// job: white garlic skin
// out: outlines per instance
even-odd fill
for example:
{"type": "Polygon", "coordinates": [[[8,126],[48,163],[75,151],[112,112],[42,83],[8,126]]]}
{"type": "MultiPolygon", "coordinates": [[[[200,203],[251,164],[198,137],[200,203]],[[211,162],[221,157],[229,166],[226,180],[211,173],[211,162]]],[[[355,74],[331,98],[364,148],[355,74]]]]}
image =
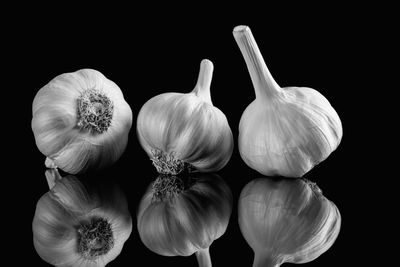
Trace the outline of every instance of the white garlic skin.
{"type": "Polygon", "coordinates": [[[240,155],[247,165],[264,175],[270,176],[277,175],[288,177],[301,177],[319,163],[327,158],[338,146],[341,140],[343,132],[340,118],[328,101],[322,94],[315,90],[307,87],[286,87],[282,88],[276,83],[268,69],[249,27],[245,26],[237,26],[232,32],[245,60],[254,88],[256,98],[246,109],[242,115],[239,126],[239,136],[238,143],[240,155]]]}
{"type": "MultiPolygon", "coordinates": [[[[156,149],[160,150],[166,154],[172,154],[180,160],[191,165],[198,171],[203,172],[211,172],[218,171],[226,165],[232,155],[233,147],[233,136],[226,117],[222,111],[212,105],[209,90],[209,84],[201,85],[202,75],[200,74],[198,84],[192,92],[186,94],[180,93],[166,93],[155,96],[146,102],[140,110],[137,120],[137,135],[141,145],[150,158],[153,157],[152,150],[156,149]]],[[[208,72],[202,69],[206,68],[211,68],[210,73],[213,67],[211,61],[203,60],[201,66],[201,72],[208,72]]]]}
{"type": "Polygon", "coordinates": [[[81,173],[91,169],[97,169],[113,163],[121,156],[125,149],[128,141],[128,136],[132,123],[132,111],[124,99],[122,92],[116,84],[94,69],[83,69],[72,73],[67,73],[59,75],[38,91],[34,99],[32,107],[33,116],[32,121],[32,128],[38,149],[58,167],[64,171],[72,174],[81,173]],[[77,100],[84,91],[94,88],[109,98],[113,104],[113,113],[111,123],[107,130],[100,134],[83,131],[78,127],[77,100]]]}
{"type": "Polygon", "coordinates": [[[305,87],[289,87],[283,88],[284,94],[267,103],[259,99],[254,100],[246,109],[242,115],[239,125],[239,139],[238,143],[240,155],[247,165],[264,175],[270,176],[277,175],[288,177],[301,177],[317,164],[327,158],[338,146],[342,137],[342,125],[339,117],[326,98],[316,90],[305,87]]]}

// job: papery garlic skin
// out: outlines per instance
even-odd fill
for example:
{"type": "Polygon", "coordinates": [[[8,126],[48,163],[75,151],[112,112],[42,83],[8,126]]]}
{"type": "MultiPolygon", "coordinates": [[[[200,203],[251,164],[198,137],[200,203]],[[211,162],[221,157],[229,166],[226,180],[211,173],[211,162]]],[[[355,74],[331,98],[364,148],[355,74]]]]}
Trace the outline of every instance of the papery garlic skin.
{"type": "Polygon", "coordinates": [[[121,156],[126,147],[128,140],[128,134],[132,124],[132,111],[124,99],[122,92],[116,84],[94,69],[82,69],[75,72],[62,74],[56,77],[38,91],[34,99],[32,107],[33,116],[32,121],[32,128],[37,146],[42,153],[52,161],[54,165],[66,172],[73,174],[85,172],[89,169],[97,169],[112,164],[121,156]],[[88,116],[87,121],[81,119],[88,116]],[[85,111],[89,113],[81,113],[85,111]]]}
{"type": "Polygon", "coordinates": [[[318,257],[332,246],[339,234],[341,223],[341,217],[338,209],[335,204],[323,196],[321,190],[314,184],[308,181],[300,179],[284,179],[276,180],[268,178],[260,178],[252,181],[243,188],[239,199],[238,212],[239,224],[242,234],[255,253],[254,267],[280,266],[283,262],[298,263],[305,263],[313,260],[318,257]]]}
{"type": "Polygon", "coordinates": [[[195,89],[191,92],[186,94],[178,93],[166,93],[153,97],[144,104],[139,113],[137,120],[137,135],[141,145],[149,156],[160,173],[176,175],[186,168],[203,172],[212,172],[217,171],[224,167],[230,159],[233,149],[233,136],[226,117],[220,110],[212,105],[210,94],[210,86],[213,67],[212,62],[204,59],[201,63],[199,78],[195,89]]]}
{"type": "Polygon", "coordinates": [[[212,242],[224,234],[227,227],[232,209],[232,195],[230,190],[226,183],[217,175],[195,173],[197,174],[191,174],[190,181],[183,182],[179,177],[162,175],[158,177],[156,181],[151,184],[142,198],[139,205],[137,215],[137,225],[139,234],[142,241],[149,249],[158,254],[165,256],[188,256],[196,253],[201,266],[210,266],[201,264],[209,260],[209,253],[208,249],[212,242]]]}
{"type": "Polygon", "coordinates": [[[288,177],[301,177],[316,165],[327,158],[338,146],[341,140],[343,133],[341,121],[338,115],[325,97],[316,90],[305,87],[289,87],[281,88],[272,77],[264,61],[250,30],[247,26],[239,26],[234,29],[233,34],[245,59],[253,84],[256,94],[256,98],[246,109],[242,115],[239,125],[239,136],[238,143],[240,155],[247,165],[264,175],[270,176],[277,175],[288,177]]]}
{"type": "Polygon", "coordinates": [[[116,258],[120,253],[126,240],[128,239],[132,230],[132,222],[127,205],[126,200],[118,187],[107,185],[108,190],[98,190],[96,194],[90,195],[82,184],[74,176],[67,176],[57,181],[54,187],[47,193],[41,197],[37,204],[32,226],[34,247],[41,258],[45,261],[55,266],[63,266],[100,267],[105,265],[116,258]],[[79,239],[85,226],[88,232],[97,230],[88,228],[94,222],[94,226],[99,225],[108,226],[109,239],[101,239],[102,235],[98,234],[98,239],[93,239],[93,248],[88,250],[99,254],[83,254],[84,250],[81,250],[84,239],[79,239]],[[110,247],[105,247],[108,243],[110,247]]]}

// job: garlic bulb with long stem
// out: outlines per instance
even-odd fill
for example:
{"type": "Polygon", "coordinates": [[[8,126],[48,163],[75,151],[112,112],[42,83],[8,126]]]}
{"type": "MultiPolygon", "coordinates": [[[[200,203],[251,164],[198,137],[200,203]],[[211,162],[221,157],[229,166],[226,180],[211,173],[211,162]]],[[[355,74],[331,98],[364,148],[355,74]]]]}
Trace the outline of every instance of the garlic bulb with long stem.
{"type": "Polygon", "coordinates": [[[130,236],[132,229],[132,221],[129,212],[126,199],[121,189],[113,183],[97,184],[91,187],[85,186],[74,176],[61,177],[55,168],[46,171],[46,177],[51,190],[41,197],[37,204],[32,226],[34,247],[41,258],[52,265],[59,266],[101,267],[113,260],[119,255],[125,242],[130,236]]]}
{"type": "Polygon", "coordinates": [[[73,174],[84,172],[89,169],[100,168],[112,164],[121,156],[126,147],[128,140],[128,134],[132,124],[132,113],[130,107],[126,102],[121,91],[117,85],[98,71],[91,69],[83,69],[78,71],[59,75],[38,91],[34,99],[32,107],[33,114],[32,127],[37,147],[47,157],[45,163],[48,168],[58,167],[64,171],[73,174]]]}
{"type": "Polygon", "coordinates": [[[250,182],[243,188],[239,198],[238,209],[239,226],[243,236],[255,253],[253,267],[277,267],[285,262],[296,263],[305,263],[313,260],[329,249],[335,241],[339,233],[341,224],[341,216],[335,204],[322,195],[322,191],[318,188],[316,184],[304,179],[282,179],[260,178],[250,182]]]}
{"type": "Polygon", "coordinates": [[[208,174],[196,173],[186,177],[180,178],[176,176],[164,175],[160,175],[148,188],[139,205],[137,215],[137,225],[140,237],[145,246],[155,253],[165,256],[188,256],[195,253],[200,267],[211,267],[211,261],[209,248],[214,240],[223,235],[227,227],[232,209],[232,194],[227,184],[218,176],[214,174],[208,174]]]}
{"type": "Polygon", "coordinates": [[[200,71],[196,87],[189,93],[164,93],[156,96],[147,101],[140,110],[137,120],[137,135],[141,145],[148,155],[159,173],[175,175],[189,171],[212,172],[217,171],[226,165],[230,158],[233,150],[233,140],[232,133],[225,115],[211,103],[210,88],[213,70],[213,65],[211,61],[204,59],[200,65],[200,71]]]}
{"type": "Polygon", "coordinates": [[[331,152],[336,149],[342,139],[342,129],[341,120],[326,98],[316,90],[305,87],[288,87],[282,88],[276,83],[268,69],[249,27],[245,26],[238,26],[233,29],[233,34],[246,62],[256,94],[256,98],[246,109],[242,115],[239,126],[239,138],[238,142],[240,154],[242,158],[248,166],[267,176],[278,175],[289,177],[301,177],[317,164],[327,158],[331,152]]]}

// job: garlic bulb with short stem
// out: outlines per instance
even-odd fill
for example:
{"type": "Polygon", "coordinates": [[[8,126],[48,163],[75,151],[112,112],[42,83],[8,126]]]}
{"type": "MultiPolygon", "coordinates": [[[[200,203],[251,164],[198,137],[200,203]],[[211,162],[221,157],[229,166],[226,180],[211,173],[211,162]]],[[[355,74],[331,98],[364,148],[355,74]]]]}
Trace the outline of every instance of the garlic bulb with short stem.
{"type": "Polygon", "coordinates": [[[341,216],[335,204],[322,195],[321,191],[316,184],[304,179],[294,179],[286,178],[282,179],[260,178],[251,181],[243,188],[239,198],[238,209],[239,226],[243,236],[255,253],[253,267],[277,267],[286,262],[293,263],[305,263],[313,260],[329,249],[333,244],[338,236],[341,225],[341,216]]]}
{"type": "Polygon", "coordinates": [[[342,137],[342,124],[338,115],[325,97],[316,90],[306,87],[288,87],[282,88],[276,83],[268,69],[249,27],[245,26],[238,26],[233,29],[233,34],[246,62],[256,94],[256,98],[246,109],[242,115],[239,126],[239,137],[238,144],[241,157],[248,166],[267,176],[277,175],[289,177],[301,177],[317,164],[327,158],[338,146],[342,137]]]}
{"type": "Polygon", "coordinates": [[[180,178],[176,176],[166,175],[160,175],[148,188],[140,202],[137,213],[137,225],[140,237],[145,246],[155,253],[165,256],[188,256],[195,253],[200,267],[211,267],[211,261],[209,248],[214,240],[220,237],[225,233],[229,220],[232,209],[232,194],[227,184],[216,174],[193,173],[186,177],[180,178]]]}
{"type": "Polygon", "coordinates": [[[141,145],[148,155],[159,173],[176,175],[182,172],[194,171],[207,172],[215,172],[224,167],[230,159],[233,149],[233,140],[232,133],[225,115],[211,103],[210,88],[213,70],[213,63],[205,58],[200,65],[200,71],[196,87],[189,93],[164,93],[156,96],[147,101],[140,110],[137,120],[137,135],[141,145]]]}
{"type": "Polygon", "coordinates": [[[46,170],[46,178],[51,189],[38,200],[32,225],[34,246],[41,259],[55,266],[101,267],[113,260],[119,255],[125,242],[130,236],[132,229],[132,221],[125,196],[120,188],[115,183],[98,181],[95,185],[84,185],[74,176],[61,177],[56,169],[46,170]]]}
{"type": "Polygon", "coordinates": [[[115,162],[122,154],[126,147],[128,140],[128,134],[132,124],[132,112],[118,86],[98,71],[91,69],[82,69],[72,73],[65,73],[56,77],[38,91],[34,99],[32,107],[33,114],[32,121],[32,127],[37,147],[46,157],[46,166],[50,168],[57,167],[68,173],[75,174],[84,172],[90,169],[102,168],[115,162]]]}

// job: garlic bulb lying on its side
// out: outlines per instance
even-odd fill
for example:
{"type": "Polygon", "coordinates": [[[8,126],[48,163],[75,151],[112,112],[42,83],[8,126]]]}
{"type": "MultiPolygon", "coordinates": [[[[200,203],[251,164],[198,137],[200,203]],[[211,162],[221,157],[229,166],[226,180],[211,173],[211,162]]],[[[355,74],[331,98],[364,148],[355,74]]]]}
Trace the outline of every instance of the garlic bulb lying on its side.
{"type": "Polygon", "coordinates": [[[178,93],[165,93],[154,97],[147,101],[141,109],[137,119],[137,133],[140,143],[153,162],[153,164],[159,173],[175,175],[183,171],[194,170],[202,172],[212,172],[217,171],[224,167],[230,159],[233,149],[233,136],[226,117],[220,110],[212,105],[210,93],[210,85],[212,77],[213,65],[210,60],[202,60],[200,67],[200,71],[197,84],[192,92],[186,94],[178,93]]]}
{"type": "Polygon", "coordinates": [[[58,167],[64,171],[73,174],[84,172],[88,169],[103,167],[115,162],[122,154],[126,147],[128,140],[128,134],[132,124],[132,113],[130,107],[125,101],[122,93],[118,86],[99,72],[91,69],[83,69],[78,71],[59,75],[38,91],[34,99],[32,108],[33,112],[32,127],[37,147],[46,157],[46,167],[58,167]]]}
{"type": "Polygon", "coordinates": [[[209,252],[209,248],[213,241],[223,235],[227,227],[232,209],[232,195],[229,187],[218,175],[196,173],[182,179],[176,176],[161,175],[149,186],[140,203],[137,214],[137,225],[140,237],[142,241],[151,251],[164,256],[188,256],[195,253],[200,267],[211,267],[211,261],[209,252]]]}
{"type": "Polygon", "coordinates": [[[305,263],[313,260],[329,249],[335,241],[339,233],[341,224],[341,217],[338,209],[335,204],[323,196],[321,191],[315,184],[303,179],[283,179],[277,180],[269,178],[260,178],[252,181],[243,188],[239,198],[238,209],[239,226],[243,235],[255,254],[253,267],[277,267],[286,262],[293,263],[305,263]]]}
{"type": "Polygon", "coordinates": [[[267,176],[278,175],[289,177],[301,177],[317,164],[327,158],[331,152],[337,148],[342,138],[342,126],[339,116],[324,96],[315,90],[307,87],[290,87],[282,88],[275,82],[266,65],[250,30],[247,26],[236,26],[233,32],[234,36],[246,62],[253,84],[256,95],[256,99],[248,106],[242,115],[239,126],[239,138],[238,142],[240,155],[248,166],[267,176]]]}
{"type": "Polygon", "coordinates": [[[52,265],[59,266],[101,267],[113,260],[119,255],[125,242],[130,236],[132,229],[132,222],[125,197],[121,189],[114,184],[107,183],[93,187],[90,195],[88,189],[73,176],[60,177],[56,169],[46,170],[46,176],[51,190],[42,196],[37,204],[32,226],[34,247],[41,258],[52,265]]]}

